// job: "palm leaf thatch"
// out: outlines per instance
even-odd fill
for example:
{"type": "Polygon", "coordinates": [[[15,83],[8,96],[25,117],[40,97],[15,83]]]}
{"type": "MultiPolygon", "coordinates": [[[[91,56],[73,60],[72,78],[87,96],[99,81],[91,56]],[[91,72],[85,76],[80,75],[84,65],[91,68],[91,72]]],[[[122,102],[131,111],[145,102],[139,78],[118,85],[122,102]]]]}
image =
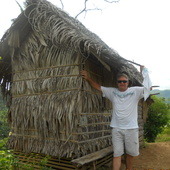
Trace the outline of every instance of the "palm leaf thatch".
{"type": "Polygon", "coordinates": [[[111,145],[111,132],[109,127],[111,107],[110,102],[103,98],[100,93],[90,87],[88,83],[84,81],[80,75],[80,70],[87,69],[95,80],[103,85],[115,85],[115,76],[117,72],[122,71],[128,73],[133,85],[140,85],[141,79],[140,75],[137,70],[124,59],[116,52],[105,44],[99,37],[88,30],[77,20],[71,17],[65,12],[45,0],[33,0],[27,2],[27,6],[26,10],[22,12],[3,36],[0,43],[0,56],[2,56],[0,63],[0,83],[2,92],[7,102],[9,109],[9,115],[11,123],[11,135],[8,142],[8,146],[16,151],[42,153],[54,156],[63,157],[78,157],[101,149],[111,145]]]}

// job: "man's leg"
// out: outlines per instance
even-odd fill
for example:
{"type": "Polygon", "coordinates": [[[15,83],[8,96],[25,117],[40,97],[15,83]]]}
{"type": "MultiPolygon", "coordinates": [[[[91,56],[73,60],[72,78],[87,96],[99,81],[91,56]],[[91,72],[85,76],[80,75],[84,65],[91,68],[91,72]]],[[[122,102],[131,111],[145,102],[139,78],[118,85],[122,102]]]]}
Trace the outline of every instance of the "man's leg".
{"type": "Polygon", "coordinates": [[[133,157],[136,156],[140,155],[139,154],[139,141],[138,137],[139,137],[138,133],[138,129],[129,129],[127,130],[126,131],[125,143],[126,155],[126,166],[127,170],[132,170],[133,161],[133,157]]]}
{"type": "Polygon", "coordinates": [[[113,160],[113,170],[120,170],[121,164],[121,156],[119,157],[114,157],[113,160]]]}
{"type": "Polygon", "coordinates": [[[115,128],[113,128],[112,131],[112,137],[113,149],[114,153],[113,158],[114,156],[113,161],[113,169],[116,170],[120,170],[121,164],[121,157],[124,153],[124,130],[119,129],[115,128]]]}
{"type": "Polygon", "coordinates": [[[126,170],[132,170],[133,162],[133,156],[126,154],[126,170]]]}

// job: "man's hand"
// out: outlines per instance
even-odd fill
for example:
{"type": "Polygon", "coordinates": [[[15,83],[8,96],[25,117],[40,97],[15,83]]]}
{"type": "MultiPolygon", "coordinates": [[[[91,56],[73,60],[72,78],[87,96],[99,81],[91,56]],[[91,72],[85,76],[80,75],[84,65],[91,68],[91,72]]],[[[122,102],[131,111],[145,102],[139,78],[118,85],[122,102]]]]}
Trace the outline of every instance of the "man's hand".
{"type": "Polygon", "coordinates": [[[143,70],[145,66],[143,65],[141,65],[140,67],[140,71],[142,74],[142,70],[143,70]]]}
{"type": "Polygon", "coordinates": [[[101,91],[101,86],[90,78],[88,75],[87,71],[86,70],[82,70],[81,73],[82,77],[87,81],[88,81],[91,86],[96,89],[100,91],[101,91]]]}
{"type": "Polygon", "coordinates": [[[88,74],[86,70],[82,70],[81,73],[82,77],[86,80],[89,80],[88,74]]]}

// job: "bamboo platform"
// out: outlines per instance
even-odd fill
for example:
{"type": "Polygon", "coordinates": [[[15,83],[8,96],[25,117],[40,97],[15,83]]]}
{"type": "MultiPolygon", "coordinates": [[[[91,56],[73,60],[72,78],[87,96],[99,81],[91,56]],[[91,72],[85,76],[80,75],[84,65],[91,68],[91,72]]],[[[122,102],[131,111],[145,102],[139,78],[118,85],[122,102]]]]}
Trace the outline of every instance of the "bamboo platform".
{"type": "Polygon", "coordinates": [[[87,155],[73,160],[68,158],[60,158],[60,159],[56,157],[47,157],[46,155],[33,153],[29,154],[24,153],[20,152],[14,152],[15,155],[19,162],[21,167],[25,165],[26,166],[33,168],[36,170],[39,170],[45,167],[48,169],[48,168],[60,170],[95,170],[101,167],[102,166],[106,166],[108,167],[112,161],[113,156],[113,152],[111,147],[106,148],[101,150],[87,155]]]}

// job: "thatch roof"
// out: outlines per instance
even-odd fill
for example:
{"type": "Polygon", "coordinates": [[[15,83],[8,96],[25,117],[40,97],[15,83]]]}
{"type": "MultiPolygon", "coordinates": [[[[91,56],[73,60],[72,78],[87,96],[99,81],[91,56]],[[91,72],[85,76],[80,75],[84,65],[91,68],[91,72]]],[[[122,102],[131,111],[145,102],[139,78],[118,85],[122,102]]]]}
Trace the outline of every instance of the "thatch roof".
{"type": "Polygon", "coordinates": [[[0,55],[3,59],[0,62],[0,82],[2,90],[4,96],[11,96],[7,99],[9,108],[9,114],[12,121],[11,125],[12,135],[9,140],[9,146],[15,150],[19,151],[30,152],[43,153],[56,156],[78,157],[111,145],[111,136],[109,124],[110,120],[110,105],[103,101],[102,96],[92,89],[87,82],[83,82],[80,72],[85,62],[90,67],[91,62],[93,67],[98,69],[93,76],[101,81],[101,76],[107,77],[106,73],[112,74],[121,71],[127,72],[132,82],[132,85],[140,85],[141,77],[137,69],[130,64],[115,51],[109,47],[96,35],[90,31],[77,20],[71,17],[63,11],[45,0],[29,0],[25,11],[21,13],[0,41],[0,55]]]}
{"type": "Polygon", "coordinates": [[[106,67],[111,70],[123,70],[129,73],[129,75],[134,84],[140,84],[141,77],[136,69],[119,55],[116,51],[107,46],[97,35],[91,32],[83,25],[76,19],[71,17],[65,12],[45,0],[33,0],[31,1],[27,1],[27,7],[25,11],[19,15],[12,25],[7,31],[2,38],[0,44],[0,54],[3,58],[3,61],[0,62],[0,80],[5,77],[5,81],[10,82],[11,80],[9,74],[13,73],[12,72],[11,63],[14,53],[17,53],[17,49],[22,45],[29,33],[33,30],[38,34],[41,43],[45,46],[47,45],[44,39],[51,40],[54,45],[60,46],[63,48],[71,47],[76,51],[83,54],[89,55],[90,53],[94,56],[106,67]]]}

